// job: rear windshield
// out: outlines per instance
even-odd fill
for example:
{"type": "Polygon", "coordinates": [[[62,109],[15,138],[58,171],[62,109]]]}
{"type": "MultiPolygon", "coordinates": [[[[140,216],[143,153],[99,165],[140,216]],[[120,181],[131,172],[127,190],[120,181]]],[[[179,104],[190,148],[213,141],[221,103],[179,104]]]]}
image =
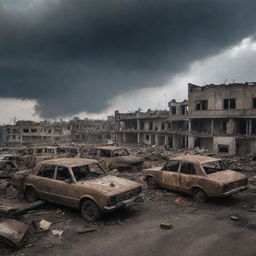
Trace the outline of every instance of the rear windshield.
{"type": "Polygon", "coordinates": [[[227,164],[222,161],[214,161],[212,162],[206,163],[201,166],[203,167],[206,174],[210,174],[218,172],[225,170],[229,169],[228,168],[227,164]]]}

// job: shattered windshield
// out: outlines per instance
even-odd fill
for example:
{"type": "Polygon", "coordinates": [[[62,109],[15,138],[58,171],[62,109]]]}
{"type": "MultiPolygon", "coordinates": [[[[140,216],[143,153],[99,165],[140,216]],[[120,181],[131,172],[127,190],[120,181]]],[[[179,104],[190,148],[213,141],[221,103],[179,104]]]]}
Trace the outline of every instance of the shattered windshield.
{"type": "Polygon", "coordinates": [[[119,149],[114,151],[114,157],[122,156],[126,156],[129,155],[129,151],[128,153],[127,149],[123,148],[125,149],[119,149]]]}
{"type": "Polygon", "coordinates": [[[228,168],[228,167],[224,162],[220,161],[212,161],[214,162],[209,162],[202,165],[202,167],[203,167],[206,174],[210,174],[218,172],[225,170],[229,169],[228,168]]]}
{"type": "Polygon", "coordinates": [[[94,163],[94,164],[78,166],[73,167],[72,170],[75,178],[77,182],[79,181],[92,179],[107,175],[105,171],[103,170],[99,164],[94,163]]]}

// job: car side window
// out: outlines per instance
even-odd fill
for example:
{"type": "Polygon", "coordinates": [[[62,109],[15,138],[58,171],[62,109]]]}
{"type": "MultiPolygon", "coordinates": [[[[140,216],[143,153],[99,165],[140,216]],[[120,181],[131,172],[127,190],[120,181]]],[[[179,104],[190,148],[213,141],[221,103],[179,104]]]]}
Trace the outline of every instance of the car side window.
{"type": "Polygon", "coordinates": [[[169,160],[171,161],[168,161],[164,168],[165,171],[174,172],[178,172],[178,168],[179,168],[180,161],[173,160],[169,160]]]}
{"type": "Polygon", "coordinates": [[[44,165],[46,166],[42,166],[39,171],[38,170],[37,176],[39,176],[47,178],[53,178],[54,176],[55,170],[55,166],[51,165],[44,165]]]}
{"type": "Polygon", "coordinates": [[[102,157],[109,157],[110,159],[111,155],[110,151],[106,150],[101,150],[100,155],[102,157]]]}
{"type": "Polygon", "coordinates": [[[196,173],[195,169],[193,164],[189,163],[185,163],[187,162],[183,163],[182,163],[180,171],[180,173],[187,174],[195,175],[196,173]]]}
{"type": "Polygon", "coordinates": [[[98,152],[98,150],[96,149],[91,149],[89,154],[93,156],[97,156],[98,152]]]}
{"type": "Polygon", "coordinates": [[[70,175],[69,170],[68,168],[62,166],[58,166],[57,169],[57,174],[56,179],[59,180],[67,182],[71,182],[72,180],[70,175]]]}

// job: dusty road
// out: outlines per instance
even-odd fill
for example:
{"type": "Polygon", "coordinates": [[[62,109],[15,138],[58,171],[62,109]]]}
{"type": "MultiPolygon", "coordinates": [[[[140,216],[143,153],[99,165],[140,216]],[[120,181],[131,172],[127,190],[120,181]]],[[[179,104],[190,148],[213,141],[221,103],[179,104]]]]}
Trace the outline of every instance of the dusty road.
{"type": "MultiPolygon", "coordinates": [[[[66,208],[61,208],[60,212],[64,213],[59,219],[51,228],[64,230],[63,234],[61,238],[54,236],[49,232],[38,237],[31,237],[31,241],[32,246],[18,251],[7,251],[4,255],[44,255],[100,256],[132,256],[137,255],[144,256],[153,255],[164,256],[169,255],[190,256],[231,256],[256,256],[256,212],[248,211],[256,204],[256,194],[247,191],[231,198],[210,200],[208,203],[200,205],[194,203],[190,197],[186,195],[185,199],[190,205],[183,207],[175,205],[174,200],[181,195],[163,190],[159,191],[145,190],[145,202],[125,211],[120,211],[115,214],[107,214],[102,221],[96,224],[97,229],[94,233],[77,234],[77,230],[87,223],[80,217],[79,212],[66,208]],[[161,229],[159,226],[161,222],[171,222],[173,225],[173,229],[167,230],[161,229]],[[232,215],[238,216],[239,220],[235,222],[229,218],[232,215]]],[[[28,216],[23,217],[30,219],[36,219],[44,218],[52,221],[56,213],[56,205],[51,205],[47,204],[42,210],[33,212],[28,216]]]]}

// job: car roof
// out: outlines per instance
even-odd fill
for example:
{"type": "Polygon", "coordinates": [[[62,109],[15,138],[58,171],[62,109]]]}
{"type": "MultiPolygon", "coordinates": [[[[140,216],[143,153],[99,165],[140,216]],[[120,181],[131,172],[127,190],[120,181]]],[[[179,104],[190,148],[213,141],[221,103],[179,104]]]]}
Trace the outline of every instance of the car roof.
{"type": "Polygon", "coordinates": [[[91,149],[97,149],[110,150],[113,151],[111,150],[125,149],[127,148],[123,147],[111,146],[100,146],[98,147],[94,147],[91,149]]]}
{"type": "Polygon", "coordinates": [[[69,167],[79,166],[83,165],[87,165],[91,164],[98,163],[98,161],[93,159],[81,158],[55,158],[57,159],[46,160],[41,162],[42,166],[44,164],[55,165],[59,165],[69,167]]]}
{"type": "Polygon", "coordinates": [[[174,160],[181,161],[190,162],[194,164],[201,165],[199,164],[204,164],[210,162],[216,161],[220,161],[221,159],[204,156],[198,155],[193,155],[187,154],[189,155],[181,155],[171,158],[170,159],[170,160],[174,160]]]}

